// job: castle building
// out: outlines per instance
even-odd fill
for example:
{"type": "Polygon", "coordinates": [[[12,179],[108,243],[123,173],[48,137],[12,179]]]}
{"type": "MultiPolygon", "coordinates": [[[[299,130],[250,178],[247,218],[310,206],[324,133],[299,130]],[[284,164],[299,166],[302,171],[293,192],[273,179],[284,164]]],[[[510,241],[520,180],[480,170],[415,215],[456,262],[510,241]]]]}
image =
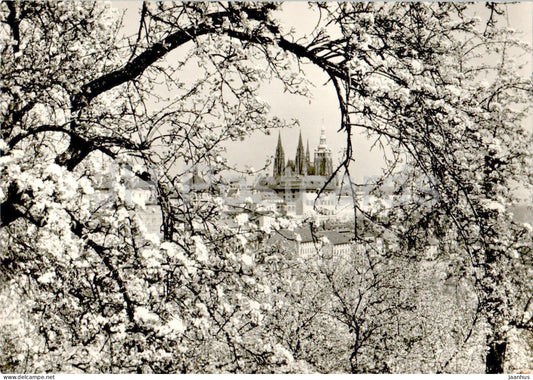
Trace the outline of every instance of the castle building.
{"type": "Polygon", "coordinates": [[[272,177],[261,177],[254,188],[262,194],[274,193],[277,197],[277,212],[288,215],[303,215],[314,208],[324,214],[332,214],[335,208],[335,192],[337,188],[337,182],[336,177],[329,181],[333,171],[332,154],[326,143],[325,131],[322,127],[319,143],[314,152],[314,161],[310,161],[309,141],[305,150],[301,133],[299,137],[294,160],[285,160],[285,151],[279,134],[274,159],[272,177]],[[316,197],[320,191],[320,197],[316,197]]]}

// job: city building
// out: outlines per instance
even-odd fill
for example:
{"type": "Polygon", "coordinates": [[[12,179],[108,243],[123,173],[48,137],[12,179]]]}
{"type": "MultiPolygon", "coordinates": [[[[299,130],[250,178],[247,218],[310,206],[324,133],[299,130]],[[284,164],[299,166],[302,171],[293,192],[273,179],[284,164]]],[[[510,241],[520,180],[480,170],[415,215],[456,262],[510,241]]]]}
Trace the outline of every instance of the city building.
{"type": "Polygon", "coordinates": [[[267,241],[267,246],[274,246],[278,245],[285,249],[289,250],[303,258],[310,257],[314,255],[320,255],[324,257],[343,257],[347,259],[353,258],[353,252],[355,252],[354,232],[347,230],[320,230],[312,231],[309,225],[292,230],[282,229],[273,232],[267,241]]]}
{"type": "Polygon", "coordinates": [[[102,171],[95,176],[95,191],[92,195],[93,199],[103,205],[111,204],[113,202],[111,192],[116,191],[117,186],[121,186],[123,193],[123,199],[130,203],[137,206],[137,214],[147,232],[152,234],[161,235],[162,215],[161,208],[158,202],[156,189],[153,183],[141,179],[133,173],[129,165],[122,166],[106,163],[102,159],[102,171]]]}

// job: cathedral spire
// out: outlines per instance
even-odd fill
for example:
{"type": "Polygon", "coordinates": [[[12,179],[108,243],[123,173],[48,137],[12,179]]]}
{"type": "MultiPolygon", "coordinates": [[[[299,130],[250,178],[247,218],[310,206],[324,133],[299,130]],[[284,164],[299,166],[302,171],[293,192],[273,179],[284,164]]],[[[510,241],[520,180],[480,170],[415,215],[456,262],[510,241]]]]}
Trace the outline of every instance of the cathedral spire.
{"type": "Polygon", "coordinates": [[[278,141],[276,149],[275,158],[274,156],[273,176],[276,177],[283,176],[285,173],[285,156],[282,144],[280,133],[278,133],[278,141]]]}
{"type": "Polygon", "coordinates": [[[307,165],[310,165],[310,154],[309,145],[309,141],[307,138],[307,144],[306,149],[305,160],[307,165]]]}
{"type": "Polygon", "coordinates": [[[295,169],[296,175],[305,175],[305,155],[302,138],[301,131],[300,132],[299,139],[296,153],[295,162],[295,169]]]}

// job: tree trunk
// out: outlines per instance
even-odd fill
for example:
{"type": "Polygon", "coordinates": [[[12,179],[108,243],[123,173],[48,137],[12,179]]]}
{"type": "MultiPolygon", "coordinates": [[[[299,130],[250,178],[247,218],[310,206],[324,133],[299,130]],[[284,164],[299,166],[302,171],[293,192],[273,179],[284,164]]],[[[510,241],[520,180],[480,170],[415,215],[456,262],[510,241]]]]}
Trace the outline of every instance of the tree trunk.
{"type": "Polygon", "coordinates": [[[507,345],[506,341],[493,341],[488,344],[489,351],[486,356],[486,368],[485,372],[488,374],[494,374],[503,373],[504,371],[505,358],[507,345]]]}
{"type": "MultiPolygon", "coordinates": [[[[508,317],[509,304],[507,298],[503,296],[501,291],[505,283],[500,260],[504,253],[501,249],[495,249],[494,246],[498,247],[499,234],[495,226],[499,225],[499,213],[492,210],[486,210],[482,213],[484,224],[481,229],[486,245],[485,260],[488,265],[487,271],[485,275],[488,281],[488,286],[485,290],[487,293],[487,303],[486,310],[489,324],[491,331],[487,337],[486,374],[500,374],[504,372],[507,343],[507,333],[502,329],[508,317]]],[[[483,184],[484,194],[487,199],[498,200],[498,195],[497,186],[503,184],[501,179],[498,175],[498,169],[502,163],[494,151],[489,151],[484,158],[485,163],[483,184]]]]}

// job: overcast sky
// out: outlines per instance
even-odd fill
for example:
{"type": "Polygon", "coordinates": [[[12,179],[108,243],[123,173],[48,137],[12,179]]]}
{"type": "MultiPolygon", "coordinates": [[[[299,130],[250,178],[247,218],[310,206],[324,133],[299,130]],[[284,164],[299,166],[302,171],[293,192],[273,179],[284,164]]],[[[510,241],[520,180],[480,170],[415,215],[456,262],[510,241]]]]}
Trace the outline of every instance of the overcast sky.
{"type": "MultiPolygon", "coordinates": [[[[311,99],[283,93],[281,84],[277,82],[263,85],[260,96],[270,104],[272,114],[281,118],[299,120],[301,128],[285,129],[280,130],[287,158],[294,158],[298,135],[301,131],[305,143],[308,138],[311,151],[317,146],[321,128],[325,127],[328,144],[332,150],[335,164],[339,160],[346,141],[345,132],[338,132],[340,125],[340,115],[335,93],[332,85],[328,83],[326,75],[314,66],[308,65],[305,69],[308,76],[316,86],[311,89],[311,99]]],[[[270,136],[258,132],[249,137],[243,142],[236,142],[227,145],[227,156],[229,162],[243,168],[246,164],[257,169],[263,167],[266,160],[274,154],[277,141],[277,131],[273,131],[270,136]]],[[[372,141],[368,141],[364,135],[356,133],[352,142],[354,146],[355,162],[352,173],[357,182],[362,182],[365,177],[380,174],[383,164],[382,153],[377,149],[371,150],[372,141]]],[[[309,11],[307,2],[293,1],[283,3],[283,13],[278,17],[283,21],[292,24],[297,32],[302,34],[312,30],[318,19],[309,11]]],[[[509,12],[509,26],[522,32],[524,41],[528,41],[531,47],[533,22],[533,2],[520,2],[507,5],[509,12]]],[[[127,10],[124,21],[126,30],[135,33],[138,26],[140,2],[131,1],[127,2],[116,1],[111,3],[114,7],[127,10]]],[[[485,7],[481,3],[476,6],[475,12],[482,18],[486,13],[485,7]]],[[[525,72],[531,73],[531,61],[525,72]]]]}

